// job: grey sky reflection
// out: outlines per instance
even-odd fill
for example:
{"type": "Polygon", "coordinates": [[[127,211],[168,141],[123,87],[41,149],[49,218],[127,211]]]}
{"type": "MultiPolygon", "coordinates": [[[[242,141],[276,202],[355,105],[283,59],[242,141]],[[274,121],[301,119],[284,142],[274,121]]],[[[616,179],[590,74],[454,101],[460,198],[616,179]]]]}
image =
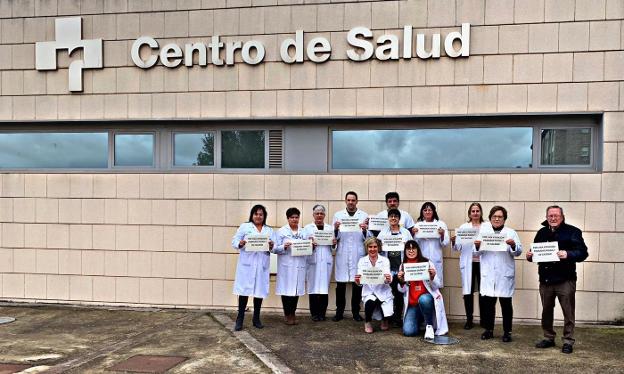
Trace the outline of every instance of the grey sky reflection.
{"type": "Polygon", "coordinates": [[[121,135],[115,135],[115,165],[120,166],[153,166],[153,154],[154,140],[152,134],[123,134],[121,135]]]}
{"type": "Polygon", "coordinates": [[[532,128],[463,128],[459,129],[433,129],[333,131],[333,169],[364,169],[368,168],[391,169],[411,168],[416,169],[452,169],[475,168],[529,168],[532,161],[532,128]]]}
{"type": "MultiPolygon", "coordinates": [[[[203,140],[207,135],[214,143],[214,133],[204,133],[182,134],[180,133],[175,135],[174,139],[175,156],[174,162],[176,166],[195,166],[198,162],[198,155],[202,150],[204,145],[203,140]]],[[[213,161],[210,165],[214,165],[214,159],[213,161]]]]}
{"type": "Polygon", "coordinates": [[[17,134],[0,134],[0,168],[106,168],[108,164],[108,133],[25,133],[17,134]]]}

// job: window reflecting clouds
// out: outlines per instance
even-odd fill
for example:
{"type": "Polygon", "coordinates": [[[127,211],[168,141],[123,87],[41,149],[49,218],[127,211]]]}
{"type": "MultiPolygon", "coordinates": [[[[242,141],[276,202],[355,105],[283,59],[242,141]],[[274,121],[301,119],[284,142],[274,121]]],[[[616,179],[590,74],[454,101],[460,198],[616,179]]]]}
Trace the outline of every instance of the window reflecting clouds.
{"type": "Polygon", "coordinates": [[[214,166],[214,133],[178,133],[174,135],[174,166],[214,166]]]}
{"type": "Polygon", "coordinates": [[[32,132],[30,133],[0,133],[0,168],[108,168],[108,133],[38,133],[32,132]]]}
{"type": "Polygon", "coordinates": [[[529,127],[501,127],[495,128],[418,129],[400,130],[337,130],[332,132],[332,168],[337,169],[455,169],[530,168],[532,164],[532,139],[533,129],[529,127]]]}
{"type": "Polygon", "coordinates": [[[153,166],[154,162],[154,134],[115,134],[115,149],[114,154],[115,162],[115,166],[153,166]]]}

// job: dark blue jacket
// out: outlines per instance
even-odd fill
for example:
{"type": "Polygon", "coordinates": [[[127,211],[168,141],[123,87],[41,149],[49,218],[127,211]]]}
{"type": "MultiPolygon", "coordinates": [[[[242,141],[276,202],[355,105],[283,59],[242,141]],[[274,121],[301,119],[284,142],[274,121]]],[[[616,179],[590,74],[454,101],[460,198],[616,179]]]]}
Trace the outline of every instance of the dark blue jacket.
{"type": "Polygon", "coordinates": [[[555,284],[570,280],[576,281],[577,277],[576,270],[576,262],[583,262],[588,256],[588,251],[583,238],[581,230],[564,222],[554,231],[550,229],[547,221],[543,221],[543,227],[537,233],[534,240],[535,243],[557,241],[560,250],[565,250],[567,253],[567,259],[563,259],[558,262],[542,262],[538,264],[539,281],[543,284],[555,284]]]}

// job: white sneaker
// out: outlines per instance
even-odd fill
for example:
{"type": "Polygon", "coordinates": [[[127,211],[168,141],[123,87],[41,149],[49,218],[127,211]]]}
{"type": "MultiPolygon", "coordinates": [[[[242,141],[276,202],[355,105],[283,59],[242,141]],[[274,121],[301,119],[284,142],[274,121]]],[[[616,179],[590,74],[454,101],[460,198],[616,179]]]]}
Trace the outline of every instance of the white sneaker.
{"type": "Polygon", "coordinates": [[[434,333],[433,326],[431,325],[427,325],[424,337],[425,340],[434,340],[434,333]]]}

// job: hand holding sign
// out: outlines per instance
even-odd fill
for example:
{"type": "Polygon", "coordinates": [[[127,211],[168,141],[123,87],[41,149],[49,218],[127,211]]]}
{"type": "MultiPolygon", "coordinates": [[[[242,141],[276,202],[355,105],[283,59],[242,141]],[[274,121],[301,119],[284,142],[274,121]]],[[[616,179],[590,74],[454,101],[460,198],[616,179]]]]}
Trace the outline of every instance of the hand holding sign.
{"type": "Polygon", "coordinates": [[[403,265],[404,273],[404,277],[403,275],[405,281],[411,281],[426,280],[430,279],[429,266],[429,262],[420,262],[416,263],[404,263],[403,265]]]}
{"type": "Polygon", "coordinates": [[[556,262],[560,261],[560,257],[558,255],[559,250],[558,246],[558,242],[546,242],[542,243],[535,243],[531,244],[532,260],[534,262],[556,262]]]}
{"type": "Polygon", "coordinates": [[[269,236],[265,234],[248,234],[245,238],[245,251],[269,251],[269,236]]]}

